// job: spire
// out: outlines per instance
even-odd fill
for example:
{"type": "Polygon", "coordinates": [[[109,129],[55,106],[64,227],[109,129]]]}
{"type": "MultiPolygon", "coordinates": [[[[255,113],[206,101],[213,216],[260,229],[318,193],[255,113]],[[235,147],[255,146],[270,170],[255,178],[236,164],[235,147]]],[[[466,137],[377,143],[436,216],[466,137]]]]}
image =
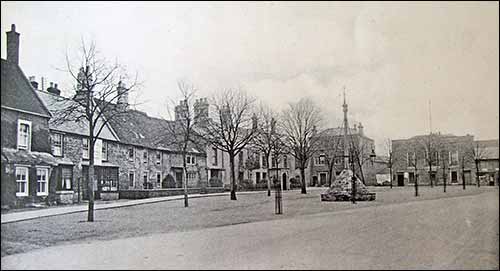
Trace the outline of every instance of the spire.
{"type": "Polygon", "coordinates": [[[344,114],[343,129],[343,139],[344,159],[344,169],[348,169],[348,160],[347,156],[349,155],[348,144],[347,139],[348,129],[349,129],[347,116],[348,108],[346,101],[345,94],[345,85],[343,93],[344,94],[343,109],[344,114]]]}

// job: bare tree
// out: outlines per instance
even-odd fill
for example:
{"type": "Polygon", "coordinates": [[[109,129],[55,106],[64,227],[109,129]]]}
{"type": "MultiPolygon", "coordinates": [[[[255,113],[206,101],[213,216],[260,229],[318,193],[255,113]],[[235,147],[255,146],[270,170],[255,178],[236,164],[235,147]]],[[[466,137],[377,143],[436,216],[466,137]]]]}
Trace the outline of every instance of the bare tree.
{"type": "Polygon", "coordinates": [[[435,186],[434,185],[432,174],[432,166],[436,167],[439,162],[439,152],[442,147],[443,142],[442,142],[439,134],[431,133],[428,135],[423,137],[419,142],[425,153],[424,158],[424,162],[427,164],[430,183],[431,187],[435,186]]]}
{"type": "Polygon", "coordinates": [[[475,164],[476,174],[476,178],[477,186],[480,187],[479,168],[481,160],[485,158],[486,156],[486,149],[482,146],[476,141],[477,142],[473,142],[473,146],[470,149],[470,154],[471,154],[475,164]]]}
{"type": "Polygon", "coordinates": [[[392,141],[391,139],[387,139],[385,144],[387,152],[388,158],[388,165],[390,173],[390,187],[392,190],[393,186],[393,167],[394,165],[397,161],[396,157],[393,152],[392,145],[392,141]]]}
{"type": "Polygon", "coordinates": [[[306,195],[305,169],[308,162],[317,150],[318,148],[317,126],[319,126],[322,120],[319,108],[310,99],[304,98],[295,103],[290,103],[288,108],[282,112],[282,127],[285,143],[291,154],[298,162],[301,176],[301,193],[306,195]]]}
{"type": "Polygon", "coordinates": [[[183,177],[184,199],[184,206],[189,207],[188,200],[187,154],[192,153],[188,151],[189,146],[201,147],[201,143],[195,129],[201,120],[196,113],[194,106],[196,89],[195,89],[194,85],[184,80],[179,80],[177,83],[181,98],[180,104],[175,106],[176,102],[171,100],[169,105],[167,105],[169,114],[172,112],[172,106],[174,109],[174,122],[165,122],[164,129],[165,133],[164,136],[165,139],[170,138],[170,144],[175,146],[177,150],[179,150],[182,156],[183,166],[183,177]]]}
{"type": "Polygon", "coordinates": [[[84,121],[88,124],[89,154],[89,166],[87,174],[89,202],[88,209],[88,222],[94,221],[94,191],[95,187],[94,178],[94,146],[104,128],[111,119],[127,111],[128,97],[129,93],[136,89],[138,85],[137,80],[137,74],[133,81],[130,81],[127,88],[121,81],[128,78],[122,66],[117,63],[110,63],[104,58],[100,57],[94,42],[88,45],[82,40],[81,50],[77,52],[78,56],[73,59],[66,53],[66,70],[76,82],[74,89],[75,93],[72,97],[68,98],[60,96],[56,101],[58,110],[54,113],[54,117],[51,121],[56,124],[71,121],[77,122],[84,121]]]}
{"type": "Polygon", "coordinates": [[[257,117],[252,114],[254,99],[250,97],[247,93],[242,90],[227,89],[219,92],[212,97],[212,104],[215,108],[215,118],[204,123],[203,126],[204,131],[203,135],[207,141],[218,149],[228,153],[230,162],[231,180],[231,200],[236,200],[235,159],[236,156],[252,141],[256,134],[257,128],[257,117]]]}
{"type": "Polygon", "coordinates": [[[418,189],[418,179],[419,173],[418,175],[419,157],[419,150],[421,149],[418,143],[412,143],[414,144],[410,144],[407,148],[407,163],[408,167],[413,167],[414,169],[414,175],[415,197],[419,196],[418,189]]]}
{"type": "MultiPolygon", "coordinates": [[[[271,159],[274,163],[279,157],[275,157],[277,153],[282,151],[281,140],[276,130],[276,123],[278,119],[278,114],[269,106],[261,103],[258,110],[259,114],[259,120],[256,133],[250,145],[251,148],[264,155],[265,159],[271,159]],[[271,158],[271,153],[273,153],[273,158],[271,158]]],[[[271,181],[268,177],[267,184],[268,196],[271,196],[271,181]]],[[[267,163],[267,174],[269,177],[269,163],[267,163]]]]}

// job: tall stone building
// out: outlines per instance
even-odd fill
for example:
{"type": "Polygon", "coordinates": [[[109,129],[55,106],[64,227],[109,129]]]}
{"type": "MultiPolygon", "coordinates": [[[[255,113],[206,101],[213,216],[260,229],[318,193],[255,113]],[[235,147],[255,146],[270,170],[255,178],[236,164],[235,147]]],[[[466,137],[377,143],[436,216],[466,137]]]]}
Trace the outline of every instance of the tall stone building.
{"type": "Polygon", "coordinates": [[[465,180],[466,184],[472,184],[475,177],[474,162],[474,158],[470,148],[474,146],[474,140],[472,135],[458,136],[450,134],[432,133],[434,134],[415,136],[408,139],[392,140],[392,147],[394,160],[393,165],[393,172],[396,186],[414,185],[416,179],[418,176],[418,183],[425,185],[437,185],[442,184],[444,179],[451,184],[458,184],[465,180]]]}

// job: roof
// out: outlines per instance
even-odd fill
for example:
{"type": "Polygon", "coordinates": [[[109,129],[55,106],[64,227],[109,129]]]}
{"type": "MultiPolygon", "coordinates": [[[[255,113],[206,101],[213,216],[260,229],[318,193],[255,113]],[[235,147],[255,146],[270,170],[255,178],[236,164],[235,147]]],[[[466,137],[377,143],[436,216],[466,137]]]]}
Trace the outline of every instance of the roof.
{"type": "Polygon", "coordinates": [[[52,166],[57,166],[58,162],[56,158],[49,153],[32,151],[29,152],[25,150],[19,150],[7,148],[2,148],[2,162],[5,161],[10,163],[27,164],[47,165],[52,166]]]}
{"type": "MultiPolygon", "coordinates": [[[[50,111],[54,117],[49,122],[49,129],[58,131],[66,133],[77,134],[83,136],[89,136],[89,131],[88,123],[85,119],[78,121],[72,120],[58,121],[57,118],[61,112],[65,107],[74,106],[75,102],[62,96],[44,91],[37,90],[36,92],[40,98],[46,106],[50,111]]],[[[105,126],[101,132],[98,138],[99,138],[111,141],[118,141],[118,139],[107,125],[105,126]]],[[[96,127],[101,127],[103,119],[99,119],[96,127]]]]}
{"type": "MultiPolygon", "coordinates": [[[[109,123],[120,139],[122,143],[145,147],[153,149],[161,149],[171,151],[180,151],[179,147],[169,132],[176,129],[171,126],[177,124],[173,121],[149,116],[144,112],[132,109],[126,110],[126,112],[114,115],[113,117],[109,119],[109,123]]],[[[201,151],[195,148],[193,144],[189,144],[188,148],[188,152],[193,153],[205,153],[201,151]]],[[[116,108],[116,104],[110,104],[112,110],[106,110],[104,113],[105,116],[111,116],[116,108]]]]}
{"type": "Polygon", "coordinates": [[[10,63],[7,60],[1,59],[1,106],[19,110],[49,118],[51,117],[49,111],[37,95],[31,84],[17,64],[10,63]]]}
{"type": "MultiPolygon", "coordinates": [[[[343,129],[344,128],[339,127],[337,128],[329,128],[322,131],[317,135],[321,136],[342,136],[344,132],[343,129]]],[[[359,131],[352,128],[349,128],[348,133],[351,134],[357,134],[358,132],[359,131]]]]}

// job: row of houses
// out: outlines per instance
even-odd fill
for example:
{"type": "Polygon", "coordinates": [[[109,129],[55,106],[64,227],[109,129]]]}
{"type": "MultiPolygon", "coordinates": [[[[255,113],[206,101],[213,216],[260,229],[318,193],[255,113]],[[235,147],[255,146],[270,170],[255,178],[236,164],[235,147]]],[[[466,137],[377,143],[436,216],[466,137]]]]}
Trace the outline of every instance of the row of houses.
{"type": "MultiPolygon", "coordinates": [[[[19,65],[19,35],[13,26],[7,34],[7,59],[1,59],[1,121],[2,149],[1,164],[2,206],[17,207],[45,204],[70,204],[88,198],[87,177],[89,162],[89,129],[86,121],[57,121],[57,115],[66,104],[61,102],[61,92],[56,84],[52,84],[46,89],[40,89],[34,77],[27,78],[19,65]]],[[[94,151],[96,189],[95,194],[97,199],[137,198],[181,194],[186,181],[190,192],[209,192],[222,191],[229,188],[230,167],[228,154],[208,144],[189,145],[187,159],[187,172],[184,177],[182,155],[172,138],[166,135],[166,127],[173,127],[182,116],[183,102],[175,107],[175,120],[167,120],[150,116],[143,112],[130,108],[127,95],[122,95],[115,105],[124,113],[112,118],[105,115],[100,121],[108,120],[95,144],[94,151]]],[[[273,178],[284,190],[300,187],[300,176],[294,156],[284,155],[278,159],[267,157],[248,148],[242,151],[235,159],[236,181],[240,189],[266,188],[268,179],[273,178]]],[[[345,166],[343,128],[332,128],[318,132],[319,150],[309,161],[305,170],[306,184],[310,186],[326,186],[345,166]]],[[[365,135],[363,125],[359,124],[348,128],[348,141],[361,155],[361,160],[354,166],[359,175],[361,171],[367,185],[376,185],[376,175],[387,174],[388,157],[375,156],[374,140],[365,135]]],[[[412,168],[407,159],[395,159],[393,165],[394,178],[398,185],[412,184],[412,175],[426,170],[423,164],[412,168]]],[[[458,167],[454,164],[447,168],[452,183],[459,181],[465,170],[465,178],[474,179],[472,165],[468,159],[466,167],[458,167]]],[[[411,157],[412,140],[393,140],[393,157],[411,157]]],[[[208,118],[208,99],[197,99],[194,106],[195,118],[208,118]]],[[[483,175],[498,174],[498,166],[492,165],[498,162],[498,143],[497,139],[495,161],[495,146],[490,152],[493,158],[487,172],[483,170],[483,175]]],[[[470,135],[459,139],[469,144],[473,139],[470,135]]],[[[344,115],[347,120],[347,105],[344,101],[344,115]]],[[[431,169],[437,173],[439,164],[431,169]]],[[[426,183],[426,179],[422,176],[420,183],[426,183]]],[[[117,88],[125,88],[122,83],[117,88]]]]}
{"type": "MultiPolygon", "coordinates": [[[[7,34],[7,59],[2,59],[1,111],[2,135],[2,206],[27,206],[41,204],[69,204],[88,198],[87,177],[89,162],[89,129],[86,121],[55,121],[56,116],[67,103],[61,102],[61,91],[55,83],[45,90],[40,88],[34,77],[27,78],[19,65],[19,35],[13,26],[7,34]]],[[[97,140],[94,148],[96,199],[116,199],[122,197],[134,198],[181,193],[185,181],[191,191],[211,190],[217,191],[229,187],[229,155],[209,145],[201,146],[190,146],[187,158],[188,170],[184,181],[182,154],[165,134],[165,127],[175,124],[182,115],[178,113],[173,121],[152,117],[143,112],[128,107],[128,98],[125,94],[114,106],[125,108],[125,113],[113,118],[109,118],[97,140]]],[[[285,155],[276,164],[276,160],[245,148],[236,158],[237,183],[241,189],[265,188],[269,178],[274,177],[285,190],[299,186],[300,180],[293,156],[285,155]]],[[[323,168],[324,160],[320,153],[310,161],[306,171],[307,185],[325,185],[329,172],[323,168]]],[[[195,104],[196,117],[208,118],[208,99],[198,99],[195,104]]],[[[183,107],[182,102],[175,109],[177,113],[183,107]]]]}

